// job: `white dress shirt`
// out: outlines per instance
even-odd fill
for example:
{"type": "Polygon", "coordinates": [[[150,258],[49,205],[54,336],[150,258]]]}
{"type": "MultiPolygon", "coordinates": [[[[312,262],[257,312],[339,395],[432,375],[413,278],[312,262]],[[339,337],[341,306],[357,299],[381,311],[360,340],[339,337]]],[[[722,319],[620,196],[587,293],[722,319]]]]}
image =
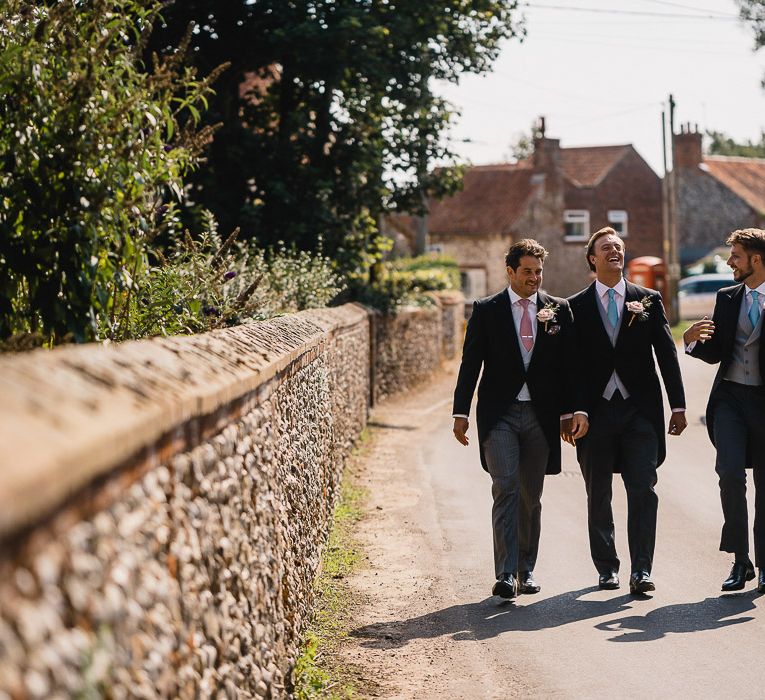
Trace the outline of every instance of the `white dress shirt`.
{"type": "MultiPolygon", "coordinates": [[[[522,298],[513,291],[511,287],[507,288],[510,299],[516,334],[520,348],[523,348],[520,331],[521,322],[524,310],[520,302],[522,298]]],[[[527,313],[529,314],[532,329],[533,343],[536,339],[537,327],[536,317],[537,311],[537,293],[533,293],[528,299],[529,301],[527,313]]],[[[527,385],[525,382],[520,391],[516,397],[517,401],[531,401],[531,396],[527,385]]],[[[524,360],[525,369],[528,370],[529,363],[534,349],[534,345],[524,360]]],[[[522,357],[524,354],[522,349],[521,349],[522,357]]]]}
{"type": "MultiPolygon", "coordinates": [[[[519,348],[523,346],[520,335],[520,327],[523,311],[523,306],[519,303],[522,298],[517,294],[508,285],[507,290],[510,300],[516,336],[519,344],[519,348]]],[[[532,333],[534,340],[536,339],[537,327],[536,317],[537,309],[537,292],[529,297],[528,313],[531,321],[532,333]]],[[[515,398],[520,401],[531,401],[531,396],[527,385],[525,382],[520,391],[515,398]]],[[[469,418],[463,414],[453,414],[453,417],[469,418]]],[[[529,361],[533,350],[533,345],[528,357],[529,361]]],[[[525,362],[526,370],[529,364],[525,362]]]]}

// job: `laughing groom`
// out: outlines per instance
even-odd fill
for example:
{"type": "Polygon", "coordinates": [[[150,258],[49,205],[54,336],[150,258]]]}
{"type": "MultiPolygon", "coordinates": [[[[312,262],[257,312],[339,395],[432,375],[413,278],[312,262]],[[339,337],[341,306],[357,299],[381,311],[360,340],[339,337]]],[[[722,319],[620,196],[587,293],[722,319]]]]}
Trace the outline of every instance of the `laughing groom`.
{"type": "Polygon", "coordinates": [[[589,414],[590,426],[588,434],[575,445],[587,492],[588,527],[591,556],[599,575],[599,588],[619,589],[619,559],[616,552],[612,500],[613,474],[620,472],[626,489],[628,509],[627,528],[631,564],[630,593],[641,594],[656,589],[651,575],[656,533],[658,498],[654,488],[657,482],[657,468],[665,458],[664,422],[661,389],[654,362],[655,353],[672,410],[668,433],[677,436],[686,428],[684,391],[675,346],[658,292],[632,284],[623,278],[624,244],[613,228],[606,227],[591,235],[586,251],[587,264],[597,277],[593,284],[568,299],[575,320],[576,364],[584,382],[584,410],[589,414]]]}
{"type": "MultiPolygon", "coordinates": [[[[494,296],[474,302],[472,314],[468,323],[453,405],[454,435],[461,444],[467,445],[468,417],[474,391],[482,368],[476,410],[478,440],[482,466],[492,477],[492,518],[495,572],[496,580],[492,593],[509,600],[519,593],[532,594],[541,590],[534,577],[541,527],[541,498],[545,474],[560,473],[560,417],[581,407],[575,405],[573,375],[576,370],[567,360],[571,338],[571,314],[567,302],[539,291],[547,251],[534,240],[526,239],[511,245],[505,260],[510,286],[494,296]]],[[[587,432],[587,416],[577,412],[566,431],[576,439],[587,432]]]]}

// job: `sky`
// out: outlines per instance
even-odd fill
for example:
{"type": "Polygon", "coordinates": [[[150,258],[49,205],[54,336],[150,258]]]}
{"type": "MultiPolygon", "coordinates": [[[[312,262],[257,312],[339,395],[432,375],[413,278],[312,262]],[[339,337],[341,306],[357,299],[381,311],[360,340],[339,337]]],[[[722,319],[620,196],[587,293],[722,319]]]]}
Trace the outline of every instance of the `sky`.
{"type": "Polygon", "coordinates": [[[735,0],[530,0],[523,2],[527,34],[523,43],[514,38],[505,43],[491,73],[482,76],[464,75],[459,84],[436,83],[435,90],[462,112],[451,134],[453,151],[473,165],[508,161],[512,144],[540,116],[546,116],[547,137],[560,139],[562,147],[632,143],[658,174],[663,174],[661,114],[670,93],[675,97],[675,126],[689,122],[704,130],[722,131],[737,140],[752,139],[758,142],[765,125],[765,93],[760,82],[765,74],[765,48],[755,53],[753,29],[739,21],[735,0]]]}

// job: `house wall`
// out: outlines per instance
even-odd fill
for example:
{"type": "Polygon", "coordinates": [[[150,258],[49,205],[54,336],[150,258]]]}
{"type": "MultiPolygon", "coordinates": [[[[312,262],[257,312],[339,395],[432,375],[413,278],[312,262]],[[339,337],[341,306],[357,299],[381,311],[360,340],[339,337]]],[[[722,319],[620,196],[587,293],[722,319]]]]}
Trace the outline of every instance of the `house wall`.
{"type": "Polygon", "coordinates": [[[628,214],[628,230],[625,242],[627,260],[646,255],[664,258],[663,248],[662,187],[661,180],[641,157],[632,148],[614,167],[597,187],[577,189],[567,184],[565,199],[567,209],[587,209],[590,213],[591,233],[609,224],[607,215],[609,210],[625,210],[628,214]]]}
{"type": "Polygon", "coordinates": [[[487,234],[482,236],[468,235],[451,235],[430,233],[430,243],[442,245],[443,254],[454,258],[458,263],[461,269],[468,268],[480,268],[486,271],[486,292],[488,296],[499,291],[508,284],[504,260],[508,249],[514,239],[512,235],[487,234]]]}
{"type": "Polygon", "coordinates": [[[680,261],[683,265],[691,264],[715,248],[722,245],[730,232],[740,228],[761,226],[765,223],[753,211],[746,203],[716,179],[699,168],[678,168],[676,177],[678,209],[677,214],[680,261]]]}

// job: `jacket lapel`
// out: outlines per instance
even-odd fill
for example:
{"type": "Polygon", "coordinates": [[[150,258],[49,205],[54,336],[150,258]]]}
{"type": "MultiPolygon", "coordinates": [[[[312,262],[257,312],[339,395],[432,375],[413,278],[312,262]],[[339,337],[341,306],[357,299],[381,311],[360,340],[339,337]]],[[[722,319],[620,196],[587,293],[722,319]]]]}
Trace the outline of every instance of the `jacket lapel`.
{"type": "Polygon", "coordinates": [[[630,331],[639,321],[637,320],[633,321],[633,316],[632,312],[628,311],[626,306],[627,302],[637,301],[641,301],[641,297],[637,288],[631,283],[625,280],[625,296],[620,315],[620,321],[616,343],[618,346],[623,337],[628,336],[630,331]]]}

